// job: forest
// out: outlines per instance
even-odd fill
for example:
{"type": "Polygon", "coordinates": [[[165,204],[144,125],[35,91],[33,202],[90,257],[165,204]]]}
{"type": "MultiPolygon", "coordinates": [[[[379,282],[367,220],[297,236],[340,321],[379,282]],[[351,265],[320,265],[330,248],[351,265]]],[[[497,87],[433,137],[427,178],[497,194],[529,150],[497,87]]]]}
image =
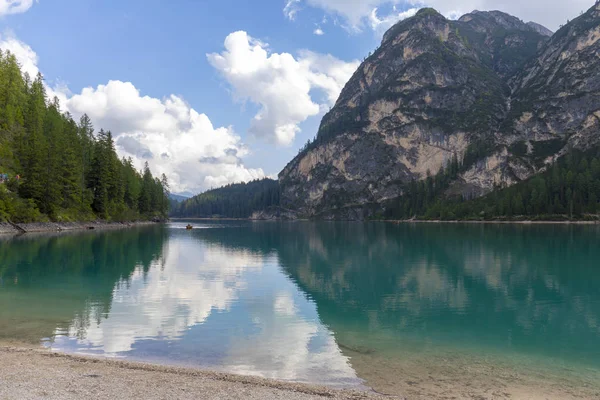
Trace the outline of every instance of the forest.
{"type": "MultiPolygon", "coordinates": [[[[429,175],[423,180],[414,180],[405,186],[403,196],[384,204],[385,210],[375,215],[373,219],[406,220],[410,219],[431,220],[572,220],[598,219],[600,211],[600,147],[586,152],[571,150],[545,171],[529,179],[507,188],[498,187],[488,195],[478,198],[453,194],[451,188],[465,169],[472,165],[472,154],[468,152],[462,160],[455,157],[435,175],[429,175]]],[[[176,203],[171,212],[172,217],[225,218],[249,218],[253,212],[280,205],[279,183],[273,180],[265,179],[243,184],[229,185],[219,189],[211,190],[180,203],[176,203]]]]}
{"type": "Polygon", "coordinates": [[[253,212],[263,210],[273,206],[278,206],[280,199],[279,185],[277,181],[269,179],[251,181],[247,183],[231,184],[221,188],[208,191],[183,202],[171,210],[171,216],[175,217],[216,218],[247,218],[251,217],[253,212]]]}
{"type": "Polygon", "coordinates": [[[572,220],[597,219],[600,211],[600,147],[584,152],[572,149],[544,172],[508,188],[496,188],[492,193],[480,198],[472,199],[447,195],[448,189],[463,167],[464,163],[459,163],[456,158],[444,169],[434,176],[430,176],[419,182],[413,181],[406,189],[406,194],[388,206],[385,217],[390,219],[463,220],[572,220]]]}
{"type": "Polygon", "coordinates": [[[27,73],[23,74],[15,56],[9,52],[0,52],[0,221],[21,222],[55,221],[59,222],[96,220],[127,221],[143,219],[162,219],[167,216],[169,187],[166,177],[154,177],[147,164],[141,172],[136,169],[131,159],[119,159],[111,132],[102,130],[95,132],[92,122],[86,114],[77,121],[67,112],[62,112],[57,98],[48,99],[42,75],[38,74],[33,80],[27,73]]]}

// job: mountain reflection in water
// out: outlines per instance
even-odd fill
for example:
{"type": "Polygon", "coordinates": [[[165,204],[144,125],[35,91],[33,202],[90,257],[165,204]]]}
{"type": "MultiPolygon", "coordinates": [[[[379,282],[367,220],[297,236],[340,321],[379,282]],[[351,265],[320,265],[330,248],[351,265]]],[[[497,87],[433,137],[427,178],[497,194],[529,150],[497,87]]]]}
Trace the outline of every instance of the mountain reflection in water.
{"type": "MultiPolygon", "coordinates": [[[[600,283],[598,228],[571,226],[443,225],[400,225],[377,223],[272,223],[224,222],[203,224],[193,231],[185,231],[185,223],[118,231],[4,238],[0,242],[0,338],[43,343],[57,350],[175,364],[191,365],[280,379],[348,386],[359,385],[362,379],[379,390],[407,393],[419,386],[420,390],[412,395],[438,394],[418,381],[419,374],[464,375],[465,369],[477,364],[483,372],[492,364],[505,371],[551,364],[572,371],[573,385],[600,377],[600,283]],[[438,370],[447,360],[450,370],[438,370]]],[[[545,379],[551,380],[556,371],[545,368],[545,379]]]]}

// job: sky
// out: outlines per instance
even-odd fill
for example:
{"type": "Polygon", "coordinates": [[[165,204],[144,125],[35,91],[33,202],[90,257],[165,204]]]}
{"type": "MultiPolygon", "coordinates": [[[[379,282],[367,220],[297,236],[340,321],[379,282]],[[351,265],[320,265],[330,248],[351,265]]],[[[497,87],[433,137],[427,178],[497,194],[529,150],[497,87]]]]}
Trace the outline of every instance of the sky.
{"type": "Polygon", "coordinates": [[[377,47],[384,32],[397,21],[414,15],[421,6],[433,7],[451,19],[475,10],[502,10],[527,21],[535,21],[553,30],[593,5],[593,0],[265,0],[258,1],[228,0],[0,0],[0,47],[16,54],[24,70],[31,74],[43,73],[49,95],[60,98],[61,108],[77,118],[87,112],[97,129],[112,130],[120,156],[131,157],[139,169],[147,161],[155,174],[166,173],[174,193],[191,195],[226,184],[276,176],[306,142],[315,136],[322,116],[331,106],[365,55],[377,47]]]}

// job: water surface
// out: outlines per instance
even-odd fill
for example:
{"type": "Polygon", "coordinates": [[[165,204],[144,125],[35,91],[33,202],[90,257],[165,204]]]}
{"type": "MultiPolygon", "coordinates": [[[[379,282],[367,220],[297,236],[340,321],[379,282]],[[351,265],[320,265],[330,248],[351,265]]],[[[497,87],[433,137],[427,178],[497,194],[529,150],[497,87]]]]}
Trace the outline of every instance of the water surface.
{"type": "Polygon", "coordinates": [[[600,392],[600,230],[596,226],[402,225],[375,223],[308,223],[196,222],[197,229],[187,232],[183,223],[127,230],[0,238],[0,339],[40,343],[55,350],[205,368],[272,378],[347,387],[368,387],[413,398],[443,397],[472,398],[597,398],[600,392]]]}

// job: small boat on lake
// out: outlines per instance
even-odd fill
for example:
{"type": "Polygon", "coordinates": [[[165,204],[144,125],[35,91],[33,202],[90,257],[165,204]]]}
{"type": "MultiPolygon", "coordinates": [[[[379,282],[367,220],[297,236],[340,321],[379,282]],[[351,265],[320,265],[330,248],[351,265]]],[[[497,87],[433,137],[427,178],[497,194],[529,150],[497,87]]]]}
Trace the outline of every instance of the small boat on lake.
{"type": "Polygon", "coordinates": [[[186,230],[192,230],[193,228],[193,226],[189,224],[186,226],[186,230]]]}

